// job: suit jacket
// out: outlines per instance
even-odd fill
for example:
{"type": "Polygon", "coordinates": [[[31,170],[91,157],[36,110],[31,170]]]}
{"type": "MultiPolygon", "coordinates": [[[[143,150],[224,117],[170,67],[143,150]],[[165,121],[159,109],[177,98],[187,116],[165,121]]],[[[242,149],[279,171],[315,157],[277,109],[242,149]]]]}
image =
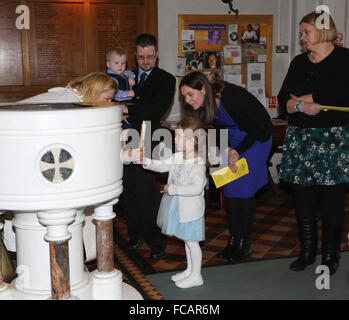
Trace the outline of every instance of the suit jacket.
{"type": "MultiPolygon", "coordinates": [[[[152,71],[148,76],[139,90],[138,89],[138,80],[134,88],[136,95],[132,102],[136,104],[128,106],[129,120],[133,128],[137,129],[140,132],[142,121],[151,121],[152,132],[160,127],[160,119],[166,114],[172,103],[175,91],[175,87],[176,81],[173,75],[155,66],[152,71]]],[[[136,79],[138,79],[138,69],[135,73],[136,75],[136,79]]]]}

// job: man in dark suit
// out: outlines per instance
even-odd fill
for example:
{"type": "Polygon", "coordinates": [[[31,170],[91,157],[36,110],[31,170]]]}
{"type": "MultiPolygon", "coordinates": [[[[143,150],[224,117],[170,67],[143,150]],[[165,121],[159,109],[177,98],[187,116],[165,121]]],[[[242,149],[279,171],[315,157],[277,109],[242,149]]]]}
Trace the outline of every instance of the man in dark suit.
{"type": "MultiPolygon", "coordinates": [[[[166,114],[172,103],[174,95],[176,81],[174,76],[164,70],[157,67],[158,49],[156,38],[152,35],[148,34],[141,34],[136,40],[136,48],[135,53],[138,65],[138,70],[134,73],[136,74],[135,97],[132,102],[136,104],[128,106],[128,121],[130,125],[140,133],[142,122],[147,120],[147,131],[149,128],[149,120],[151,125],[151,134],[160,127],[160,120],[166,114]]],[[[134,164],[124,165],[124,173],[123,180],[124,184],[123,201],[123,207],[130,239],[128,243],[128,249],[135,250],[145,241],[151,249],[151,258],[159,258],[164,255],[166,244],[166,237],[162,234],[160,229],[156,223],[159,202],[156,190],[156,177],[154,172],[145,169],[140,165],[134,164]]],[[[147,158],[151,156],[151,152],[154,148],[154,144],[146,140],[144,145],[147,158]]]]}

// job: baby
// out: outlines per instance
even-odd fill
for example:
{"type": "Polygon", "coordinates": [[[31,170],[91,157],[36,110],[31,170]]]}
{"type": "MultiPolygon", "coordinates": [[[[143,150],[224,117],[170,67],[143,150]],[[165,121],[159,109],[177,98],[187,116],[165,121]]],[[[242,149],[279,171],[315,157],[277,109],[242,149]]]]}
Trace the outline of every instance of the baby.
{"type": "Polygon", "coordinates": [[[132,89],[135,84],[135,75],[132,71],[126,70],[126,63],[127,59],[126,54],[126,50],[120,47],[115,47],[107,52],[106,57],[106,66],[108,67],[107,74],[118,82],[118,90],[115,95],[114,98],[115,101],[127,101],[132,99],[136,95],[132,89]]]}

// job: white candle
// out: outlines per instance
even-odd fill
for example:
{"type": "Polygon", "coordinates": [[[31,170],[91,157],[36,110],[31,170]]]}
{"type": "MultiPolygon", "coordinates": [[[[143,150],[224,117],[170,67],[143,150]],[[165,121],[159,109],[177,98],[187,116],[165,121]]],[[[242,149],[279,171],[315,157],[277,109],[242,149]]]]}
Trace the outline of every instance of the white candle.
{"type": "Polygon", "coordinates": [[[139,147],[142,148],[140,147],[144,147],[144,140],[146,128],[146,123],[144,120],[142,123],[141,130],[141,134],[139,147]]]}

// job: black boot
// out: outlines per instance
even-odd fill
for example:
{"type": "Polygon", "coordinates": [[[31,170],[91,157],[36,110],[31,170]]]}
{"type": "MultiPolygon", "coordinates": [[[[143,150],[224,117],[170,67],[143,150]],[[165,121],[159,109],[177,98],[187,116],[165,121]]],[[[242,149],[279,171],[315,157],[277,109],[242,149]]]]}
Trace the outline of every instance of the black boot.
{"type": "Polygon", "coordinates": [[[227,244],[225,248],[218,253],[217,257],[221,259],[228,259],[229,256],[236,250],[237,246],[237,237],[231,236],[230,237],[227,244]]]}
{"type": "Polygon", "coordinates": [[[331,275],[335,274],[339,265],[340,256],[339,251],[336,250],[332,251],[327,248],[327,251],[323,253],[321,265],[325,265],[329,268],[330,274],[331,275]]]}
{"type": "Polygon", "coordinates": [[[297,259],[289,266],[290,270],[297,271],[301,271],[305,269],[309,265],[313,264],[316,260],[317,246],[317,227],[316,220],[306,219],[302,219],[304,220],[298,221],[298,225],[301,244],[301,251],[297,259]]]}
{"type": "Polygon", "coordinates": [[[329,269],[331,275],[335,274],[339,265],[340,255],[340,243],[342,232],[342,227],[330,228],[323,225],[323,233],[322,256],[322,260],[321,264],[326,265],[329,269]]]}
{"type": "Polygon", "coordinates": [[[250,240],[242,238],[239,238],[237,242],[237,248],[228,257],[229,262],[236,262],[241,261],[250,257],[252,253],[251,249],[250,240]]]}

